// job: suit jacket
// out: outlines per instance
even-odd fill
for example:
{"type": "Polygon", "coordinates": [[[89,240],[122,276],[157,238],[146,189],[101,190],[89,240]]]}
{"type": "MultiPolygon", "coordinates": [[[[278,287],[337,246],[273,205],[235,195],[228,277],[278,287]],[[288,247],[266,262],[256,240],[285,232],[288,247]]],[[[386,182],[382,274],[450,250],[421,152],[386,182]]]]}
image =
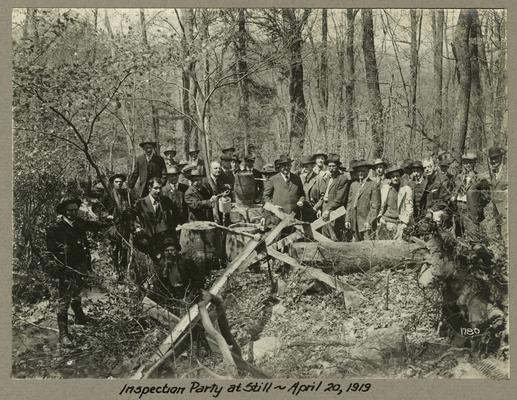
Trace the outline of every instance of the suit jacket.
{"type": "Polygon", "coordinates": [[[85,273],[89,271],[91,267],[91,261],[90,250],[86,232],[89,231],[95,232],[107,227],[107,225],[99,222],[89,221],[78,218],[72,226],[61,217],[57,222],[53,224],[47,229],[46,236],[47,250],[59,261],[50,263],[51,268],[49,272],[56,278],[79,277],[81,273],[85,273]]]}
{"type": "Polygon", "coordinates": [[[160,155],[153,154],[148,164],[146,154],[142,154],[137,157],[135,167],[128,180],[128,186],[130,189],[134,189],[135,195],[140,198],[146,196],[148,192],[148,181],[154,177],[162,178],[162,174],[166,169],[166,165],[164,160],[160,155]]]}
{"type": "Polygon", "coordinates": [[[364,227],[364,223],[367,222],[373,227],[377,218],[380,205],[380,196],[378,184],[368,179],[367,179],[361,188],[360,182],[356,181],[351,184],[347,208],[347,213],[345,219],[346,222],[350,222],[354,231],[361,232],[367,231],[364,227]]]}
{"type": "Polygon", "coordinates": [[[168,197],[160,196],[159,200],[161,208],[155,211],[149,196],[136,200],[135,208],[137,219],[136,225],[144,230],[144,231],[148,236],[152,237],[157,234],[165,231],[172,232],[175,236],[175,229],[178,224],[180,211],[176,209],[172,201],[168,197]]]}
{"type": "Polygon", "coordinates": [[[132,201],[129,191],[126,189],[120,189],[118,193],[118,198],[119,202],[117,204],[116,197],[117,199],[115,189],[111,189],[111,195],[106,194],[101,201],[105,208],[108,213],[116,218],[116,219],[120,217],[122,213],[130,208],[130,204],[132,201]]]}
{"type": "Polygon", "coordinates": [[[328,183],[331,177],[330,174],[320,180],[318,187],[319,193],[320,191],[319,198],[313,209],[320,209],[324,211],[328,210],[332,211],[342,206],[346,206],[347,195],[349,188],[349,180],[343,175],[341,174],[334,178],[329,189],[328,198],[327,202],[324,201],[324,197],[327,189],[328,183]]]}
{"type": "Polygon", "coordinates": [[[305,201],[305,196],[302,182],[298,175],[291,173],[287,183],[281,173],[278,173],[271,177],[264,190],[264,201],[282,207],[283,211],[288,214],[294,211],[299,215],[299,210],[296,203],[300,201],[305,201]]]}
{"type": "Polygon", "coordinates": [[[162,188],[162,196],[169,198],[173,202],[174,209],[178,211],[177,221],[180,225],[188,221],[188,207],[185,201],[185,193],[189,186],[183,184],[178,182],[175,189],[170,183],[166,183],[162,188]]]}
{"type": "Polygon", "coordinates": [[[430,180],[429,177],[425,177],[426,182],[420,206],[422,215],[424,215],[428,209],[435,211],[442,210],[446,208],[451,196],[449,188],[449,179],[440,171],[438,169],[430,180]]]}
{"type": "MultiPolygon", "coordinates": [[[[257,203],[260,203],[263,197],[264,187],[264,177],[260,171],[254,168],[251,171],[255,180],[255,199],[257,203]]],[[[240,174],[250,172],[247,170],[240,170],[235,174],[240,174]]],[[[236,178],[238,177],[234,177],[234,182],[236,178]]]]}
{"type": "MultiPolygon", "coordinates": [[[[399,221],[405,224],[409,224],[412,219],[413,215],[413,191],[410,186],[406,185],[401,185],[398,191],[397,198],[397,208],[399,216],[399,221]]],[[[380,185],[380,192],[381,202],[380,211],[378,217],[382,217],[386,211],[387,207],[386,203],[389,191],[391,187],[390,185],[380,185]]]]}
{"type": "Polygon", "coordinates": [[[320,191],[319,186],[323,175],[323,171],[320,171],[317,175],[312,169],[304,178],[303,182],[304,192],[306,196],[307,201],[313,206],[317,203],[319,199],[320,191]]]}
{"type": "Polygon", "coordinates": [[[210,200],[210,199],[215,193],[211,185],[205,180],[198,185],[191,185],[185,193],[185,201],[188,207],[188,217],[189,221],[214,221],[214,206],[210,200]]]}

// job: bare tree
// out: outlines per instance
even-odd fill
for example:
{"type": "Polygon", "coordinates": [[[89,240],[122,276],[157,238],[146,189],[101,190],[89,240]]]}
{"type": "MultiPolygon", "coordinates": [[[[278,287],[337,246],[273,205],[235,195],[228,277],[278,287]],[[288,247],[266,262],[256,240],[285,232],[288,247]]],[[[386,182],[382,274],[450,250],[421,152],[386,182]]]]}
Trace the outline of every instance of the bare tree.
{"type": "Polygon", "coordinates": [[[433,10],[431,14],[432,20],[433,44],[433,61],[434,83],[433,87],[434,97],[434,114],[433,118],[434,122],[433,133],[434,138],[433,143],[433,152],[436,153],[441,145],[440,140],[442,132],[442,125],[443,117],[442,112],[443,102],[442,98],[443,78],[443,41],[444,19],[444,10],[433,10]]]}
{"type": "Polygon", "coordinates": [[[346,59],[345,66],[345,110],[346,122],[347,144],[349,148],[349,154],[355,155],[356,151],[356,133],[354,127],[354,108],[355,68],[354,37],[355,31],[354,27],[355,21],[355,17],[358,11],[353,9],[346,9],[346,44],[345,55],[346,59]]]}

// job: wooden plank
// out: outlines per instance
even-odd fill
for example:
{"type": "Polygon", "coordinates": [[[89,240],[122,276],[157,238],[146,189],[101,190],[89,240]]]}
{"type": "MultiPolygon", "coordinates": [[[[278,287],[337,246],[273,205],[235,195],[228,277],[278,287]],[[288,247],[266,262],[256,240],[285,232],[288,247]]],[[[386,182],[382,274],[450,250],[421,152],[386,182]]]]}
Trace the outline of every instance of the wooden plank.
{"type": "Polygon", "coordinates": [[[295,259],[291,257],[286,254],[281,253],[273,249],[268,248],[268,254],[273,257],[293,267],[294,269],[302,271],[311,277],[324,283],[331,287],[344,293],[347,295],[353,292],[357,297],[358,293],[364,300],[364,297],[359,290],[352,286],[344,282],[336,277],[331,276],[318,269],[302,265],[295,259]]]}
{"type": "MultiPolygon", "coordinates": [[[[147,362],[153,363],[148,371],[144,374],[145,364],[143,364],[131,378],[136,379],[148,378],[154,370],[160,366],[173,352],[171,349],[175,343],[188,329],[190,325],[198,322],[199,318],[199,309],[197,304],[192,306],[177,324],[157,350],[147,362]]],[[[267,245],[272,244],[276,239],[284,228],[290,224],[294,220],[294,215],[289,215],[267,234],[266,238],[258,242],[253,240],[248,241],[242,252],[225,270],[222,275],[218,278],[209,291],[216,296],[225,286],[229,277],[238,269],[244,265],[249,265],[258,246],[263,242],[267,245]]]]}
{"type": "Polygon", "coordinates": [[[329,223],[346,214],[346,210],[344,206],[342,206],[332,211],[329,216],[329,220],[325,221],[321,218],[320,218],[313,222],[311,224],[312,229],[315,230],[319,229],[329,223]]]}

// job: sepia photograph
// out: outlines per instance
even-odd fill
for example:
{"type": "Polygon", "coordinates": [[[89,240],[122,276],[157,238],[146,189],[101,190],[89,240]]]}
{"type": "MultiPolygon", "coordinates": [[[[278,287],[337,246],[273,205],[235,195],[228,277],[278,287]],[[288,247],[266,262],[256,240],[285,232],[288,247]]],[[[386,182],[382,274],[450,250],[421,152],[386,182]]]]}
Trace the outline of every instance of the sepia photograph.
{"type": "MultiPolygon", "coordinates": [[[[134,394],[139,380],[154,378],[195,380],[260,379],[509,379],[508,224],[508,138],[507,9],[301,8],[13,8],[11,17],[13,181],[13,221],[11,310],[11,378],[16,380],[85,378],[134,380],[118,394],[134,394]]],[[[364,383],[351,391],[368,392],[371,383],[364,383]]],[[[181,394],[180,387],[171,386],[169,394],[181,394]]],[[[209,391],[198,382],[195,392],[209,391]]]]}

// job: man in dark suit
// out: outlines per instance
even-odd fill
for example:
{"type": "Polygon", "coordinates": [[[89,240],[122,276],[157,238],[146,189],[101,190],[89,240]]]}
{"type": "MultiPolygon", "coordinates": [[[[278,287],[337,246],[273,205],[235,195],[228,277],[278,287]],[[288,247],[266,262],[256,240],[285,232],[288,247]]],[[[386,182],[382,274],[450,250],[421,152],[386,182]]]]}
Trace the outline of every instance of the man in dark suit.
{"type": "Polygon", "coordinates": [[[150,181],[148,187],[149,195],[138,200],[135,205],[136,220],[135,225],[135,244],[139,249],[147,254],[152,258],[154,262],[158,262],[158,257],[163,247],[164,239],[171,238],[177,240],[176,227],[178,225],[180,210],[176,209],[173,202],[167,197],[161,195],[162,184],[160,178],[153,177],[150,181]]]}
{"type": "Polygon", "coordinates": [[[187,190],[189,186],[183,183],[179,182],[180,171],[175,164],[168,167],[165,175],[167,179],[167,183],[162,187],[162,196],[168,197],[172,201],[175,210],[179,210],[179,214],[177,218],[178,223],[182,224],[188,221],[188,208],[184,198],[187,190]]]}
{"type": "Polygon", "coordinates": [[[57,280],[58,307],[57,318],[60,344],[64,346],[73,345],[68,332],[68,308],[71,307],[75,315],[75,324],[84,325],[92,321],[85,315],[81,305],[81,299],[80,294],[84,285],[83,279],[91,273],[91,258],[86,231],[94,232],[106,228],[109,224],[84,220],[78,217],[78,212],[81,202],[78,198],[66,197],[57,205],[56,210],[58,215],[57,222],[49,227],[46,233],[47,248],[49,255],[48,271],[51,277],[57,280]]]}
{"type": "Polygon", "coordinates": [[[285,212],[289,214],[294,211],[298,219],[300,216],[300,210],[305,200],[303,185],[299,176],[290,172],[292,163],[291,159],[284,155],[282,155],[276,162],[280,170],[280,172],[275,175],[268,181],[264,191],[264,202],[268,202],[279,207],[285,212]]]}
{"type": "Polygon", "coordinates": [[[251,173],[255,180],[255,202],[259,204],[262,200],[264,188],[264,178],[261,172],[254,167],[255,162],[256,158],[254,155],[246,155],[245,158],[245,162],[244,169],[237,171],[237,174],[242,173],[251,173]]]}
{"type": "Polygon", "coordinates": [[[432,217],[433,221],[441,225],[449,225],[451,221],[451,215],[448,204],[451,197],[451,193],[449,190],[449,180],[441,170],[435,166],[434,159],[430,157],[422,160],[422,161],[426,183],[420,205],[421,215],[426,215],[432,217]]]}
{"type": "Polygon", "coordinates": [[[368,178],[368,173],[371,166],[366,160],[360,160],[355,163],[354,167],[358,180],[351,183],[345,222],[345,227],[352,230],[356,241],[368,240],[370,239],[374,224],[377,217],[380,205],[380,194],[378,184],[372,181],[368,178]]]}
{"type": "Polygon", "coordinates": [[[110,231],[110,252],[113,264],[118,276],[118,281],[123,281],[124,272],[127,266],[128,256],[128,250],[123,241],[129,242],[132,218],[131,213],[132,200],[129,191],[122,187],[127,177],[123,174],[114,174],[109,178],[110,188],[110,192],[103,197],[102,202],[107,212],[114,219],[114,229],[110,231]]]}
{"type": "MultiPolygon", "coordinates": [[[[319,187],[320,193],[318,202],[315,204],[314,209],[318,218],[321,217],[325,220],[328,220],[331,212],[342,206],[346,206],[346,202],[349,186],[349,180],[338,170],[341,163],[338,155],[330,153],[326,161],[329,173],[326,177],[322,177],[319,187]]],[[[331,223],[327,224],[323,229],[324,234],[335,241],[341,241],[343,237],[344,225],[344,219],[341,217],[331,223]]]]}
{"type": "Polygon", "coordinates": [[[139,198],[147,196],[148,192],[148,181],[155,177],[161,178],[163,173],[166,169],[165,161],[162,157],[156,154],[156,142],[148,140],[139,144],[144,150],[144,154],[137,157],[135,167],[128,180],[128,189],[134,189],[135,195],[139,198]]]}

